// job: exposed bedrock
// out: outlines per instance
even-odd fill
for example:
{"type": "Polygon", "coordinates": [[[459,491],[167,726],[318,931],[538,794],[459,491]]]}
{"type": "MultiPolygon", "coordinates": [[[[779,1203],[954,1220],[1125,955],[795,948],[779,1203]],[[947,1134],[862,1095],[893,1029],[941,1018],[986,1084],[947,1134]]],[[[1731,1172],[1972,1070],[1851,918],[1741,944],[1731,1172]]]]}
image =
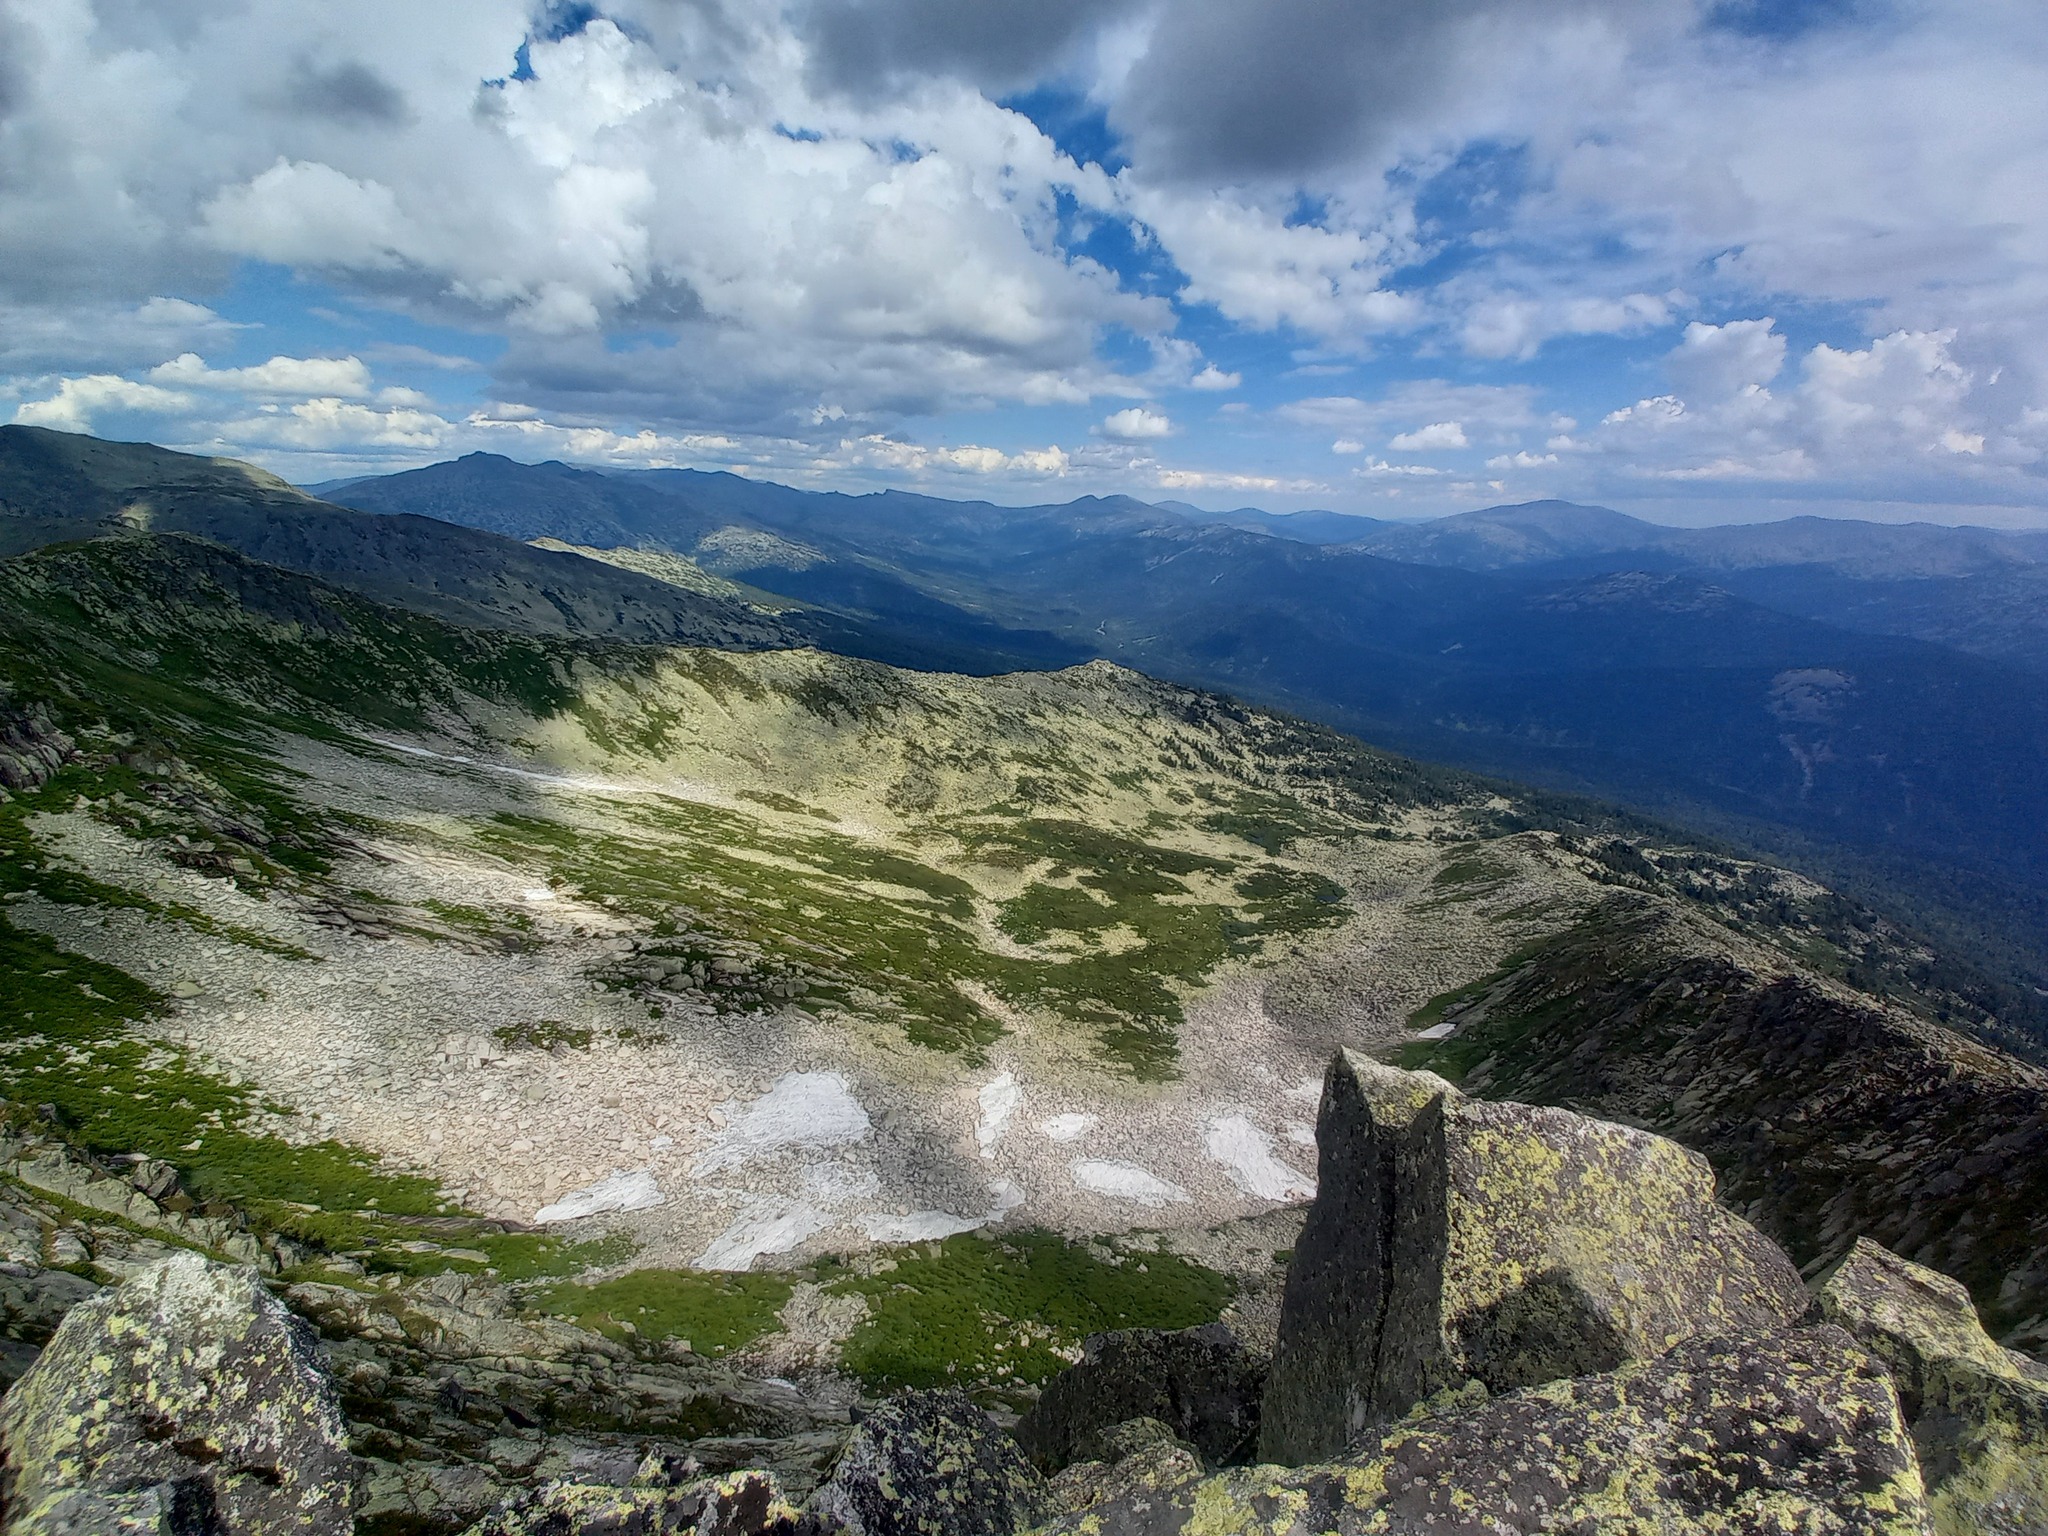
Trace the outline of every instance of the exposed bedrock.
{"type": "Polygon", "coordinates": [[[1889,1375],[1840,1329],[1823,1326],[1755,1338],[1699,1337],[1657,1359],[1486,1400],[1474,1387],[1471,1402],[1405,1420],[1339,1460],[1294,1469],[1265,1465],[1193,1479],[1169,1464],[1157,1478],[1051,1522],[1045,1536],[1246,1536],[1313,1531],[1338,1536],[1417,1536],[1446,1532],[1576,1533],[1741,1536],[1922,1536],[1926,1514],[1921,1479],[1889,1375]]]}
{"type": "Polygon", "coordinates": [[[35,1363],[0,1402],[8,1536],[63,1530],[163,1529],[217,1536],[345,1536],[352,1528],[353,1465],[342,1412],[310,1331],[266,1291],[253,1271],[217,1265],[194,1253],[180,1253],[73,1308],[35,1363]]]}
{"type": "Polygon", "coordinates": [[[1605,1371],[1658,1355],[1697,1335],[1772,1333],[1801,1319],[1811,1303],[1794,1267],[1777,1247],[1716,1202],[1713,1176],[1703,1158],[1659,1137],[1560,1110],[1472,1100],[1432,1074],[1403,1072],[1347,1051],[1328,1070],[1319,1119],[1320,1188],[1289,1268],[1277,1347],[1262,1412],[1261,1455],[1290,1465],[1329,1457],[1435,1394],[1475,1381],[1494,1393],[1605,1371]]]}
{"type": "Polygon", "coordinates": [[[1897,1256],[1868,1240],[1860,1240],[1819,1287],[1819,1307],[1890,1369],[1914,1437],[1937,1536],[2031,1536],[2048,1531],[2048,1368],[1993,1341],[1983,1328],[1967,1292],[1957,1281],[1897,1256]]]}

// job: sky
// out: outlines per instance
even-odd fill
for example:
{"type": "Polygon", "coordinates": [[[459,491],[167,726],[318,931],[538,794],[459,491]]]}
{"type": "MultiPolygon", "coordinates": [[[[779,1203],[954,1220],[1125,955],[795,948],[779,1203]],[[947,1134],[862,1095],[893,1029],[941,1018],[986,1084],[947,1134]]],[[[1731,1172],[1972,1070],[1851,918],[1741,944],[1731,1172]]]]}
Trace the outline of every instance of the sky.
{"type": "Polygon", "coordinates": [[[251,459],[299,483],[406,468],[478,450],[602,466],[721,468],[797,485],[1048,503],[1093,494],[1416,517],[1557,495],[1691,524],[1804,513],[2048,527],[2048,7],[2031,0],[799,0],[338,0],[321,6],[217,0],[0,0],[0,419],[251,459]]]}

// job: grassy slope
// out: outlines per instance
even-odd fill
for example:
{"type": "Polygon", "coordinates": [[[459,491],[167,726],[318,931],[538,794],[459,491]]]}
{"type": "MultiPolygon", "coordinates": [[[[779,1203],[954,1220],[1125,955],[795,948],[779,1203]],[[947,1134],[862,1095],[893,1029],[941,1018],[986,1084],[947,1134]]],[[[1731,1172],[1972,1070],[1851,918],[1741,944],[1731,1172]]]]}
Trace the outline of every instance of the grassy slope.
{"type": "MultiPolygon", "coordinates": [[[[85,756],[42,790],[0,807],[10,887],[75,902],[132,900],[42,864],[25,828],[33,811],[123,795],[138,836],[166,830],[179,803],[262,823],[271,835],[237,880],[253,890],[318,886],[347,827],[275,759],[276,732],[341,742],[360,732],[429,732],[545,770],[693,787],[639,797],[601,828],[548,815],[480,820],[446,834],[546,865],[562,883],[657,918],[684,904],[722,932],[819,969],[823,999],[858,997],[928,1048],[974,1052],[1005,1027],[989,996],[1069,1021],[1106,1063],[1144,1076],[1170,1073],[1181,999],[1219,963],[1330,925],[1346,908],[1323,865],[1329,848],[1425,835],[1454,842],[1431,901],[1476,901],[1495,883],[1483,839],[1562,828],[1570,856],[1612,881],[1708,902],[1809,962],[1839,970],[1862,962],[1912,995],[1916,979],[1881,964],[1911,949],[1816,901],[1788,906],[1781,884],[1695,850],[1643,867],[1626,819],[1400,761],[1333,734],[1098,665],[1059,675],[986,679],[922,676],[814,653],[753,655],[549,641],[468,630],[395,611],[190,540],[150,537],[47,551],[0,566],[0,706],[40,702],[81,735],[85,756]]],[[[65,955],[0,916],[13,1001],[1,1083],[10,1099],[56,1103],[89,1145],[167,1156],[202,1190],[253,1208],[267,1223],[337,1249],[372,1245],[383,1267],[435,1267],[451,1261],[398,1248],[407,1218],[446,1212],[436,1192],[337,1145],[293,1148],[251,1130],[251,1096],[128,1032],[161,1001],[130,976],[65,955]]],[[[955,1239],[891,1277],[820,1276],[867,1296],[875,1317],[850,1345],[853,1364],[876,1381],[935,1379],[949,1361],[973,1359],[977,1379],[1032,1379],[1093,1325],[1200,1320],[1228,1291],[1207,1271],[1091,1260],[1026,1235],[1003,1245],[955,1239]],[[997,1360],[994,1321],[1050,1317],[1029,1361],[997,1360]]],[[[591,1321],[733,1347],[769,1325],[784,1282],[738,1286],[644,1273],[551,1292],[547,1304],[591,1321]]],[[[506,1276],[566,1275],[625,1256],[479,1228],[460,1239],[506,1276]]]]}

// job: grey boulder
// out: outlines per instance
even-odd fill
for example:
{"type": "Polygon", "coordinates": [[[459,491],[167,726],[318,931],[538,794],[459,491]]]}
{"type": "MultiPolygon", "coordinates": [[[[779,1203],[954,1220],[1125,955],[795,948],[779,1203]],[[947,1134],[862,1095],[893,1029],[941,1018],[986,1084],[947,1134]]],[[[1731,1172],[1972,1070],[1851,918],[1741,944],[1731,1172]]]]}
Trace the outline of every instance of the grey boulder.
{"type": "Polygon", "coordinates": [[[961,1391],[903,1392],[865,1419],[856,1429],[832,1477],[816,1491],[807,1509],[815,1528],[858,1536],[1010,1536],[1041,1521],[1049,1511],[1045,1481],[1013,1440],[961,1391]]]}
{"type": "Polygon", "coordinates": [[[353,1469],[343,1417],[309,1332],[270,1296],[253,1274],[182,1252],[73,1307],[36,1362],[0,1402],[0,1458],[4,1458],[8,1536],[76,1529],[156,1529],[198,1530],[223,1536],[343,1536],[351,1530],[353,1469]]]}

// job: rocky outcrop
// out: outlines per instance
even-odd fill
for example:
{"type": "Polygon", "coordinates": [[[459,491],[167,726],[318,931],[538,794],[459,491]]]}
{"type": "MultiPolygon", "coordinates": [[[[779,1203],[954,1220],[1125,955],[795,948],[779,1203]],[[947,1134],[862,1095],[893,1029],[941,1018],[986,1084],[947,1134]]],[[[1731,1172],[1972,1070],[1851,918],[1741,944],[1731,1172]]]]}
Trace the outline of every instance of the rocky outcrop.
{"type": "Polygon", "coordinates": [[[1047,1525],[1046,1536],[1261,1536],[1274,1531],[1313,1531],[1335,1536],[1434,1536],[1445,1531],[1538,1533],[1637,1532],[1674,1536],[1799,1532],[1804,1536],[1923,1536],[1926,1516],[1921,1479],[1889,1376],[1840,1329],[1816,1326],[1760,1338],[1702,1338],[1621,1370],[1524,1390],[1466,1406],[1405,1420],[1340,1462],[1291,1470],[1265,1466],[1125,1493],[1047,1525]]]}
{"type": "Polygon", "coordinates": [[[753,1470],[721,1478],[700,1480],[681,1487],[656,1484],[618,1486],[554,1483],[507,1503],[473,1527],[468,1536],[773,1536],[794,1531],[799,1512],[785,1500],[773,1476],[753,1470]]]}
{"type": "Polygon", "coordinates": [[[1265,1385],[1266,1361],[1249,1353],[1227,1327],[1215,1325],[1173,1332],[1137,1330],[1106,1333],[1085,1339],[1083,1360],[1054,1377],[1016,1427],[1017,1438],[1036,1464],[1050,1473],[1080,1460],[1108,1460],[1099,1441],[1103,1432],[1136,1419],[1158,1420],[1213,1466],[1248,1460],[1257,1447],[1260,1401],[1265,1385]]]}
{"type": "Polygon", "coordinates": [[[2048,1367],[1996,1344],[1983,1329],[1967,1292],[1958,1282],[1861,1239],[1818,1289],[1823,1315],[1847,1330],[1890,1369],[1918,1449],[1937,1536],[2011,1536],[2048,1531],[2048,1367]]]}
{"type": "Polygon", "coordinates": [[[1470,1100],[1438,1077],[1393,1069],[1342,1051],[1327,1074],[1319,1120],[1320,1187],[1289,1269],[1278,1344],[1262,1412],[1261,1456],[1295,1464],[1327,1457],[1435,1394],[1475,1381],[1496,1392],[1615,1369],[1704,1334],[1769,1333],[1802,1317],[1810,1303],[1796,1272],[1778,1248],[1716,1203],[1713,1176],[1703,1159],[1660,1137],[1559,1110],[1470,1100]]]}
{"type": "Polygon", "coordinates": [[[341,1411],[310,1334],[251,1275],[184,1252],[73,1308],[35,1364],[0,1402],[9,1534],[91,1526],[90,1521],[136,1521],[227,1536],[350,1532],[353,1470],[341,1411]]]}
{"type": "Polygon", "coordinates": [[[817,1485],[845,1446],[847,1405],[804,1395],[785,1383],[755,1380],[720,1362],[629,1347],[558,1318],[522,1312],[504,1286],[483,1277],[448,1272],[384,1292],[313,1282],[296,1282],[284,1292],[294,1307],[318,1324],[364,1466],[359,1520],[366,1531],[453,1532],[469,1525],[509,1495],[552,1482],[581,1486],[625,1486],[651,1449],[685,1444],[697,1474],[771,1468],[787,1491],[800,1497],[817,1485]]]}
{"type": "Polygon", "coordinates": [[[1048,1482],[1048,1499],[1055,1516],[1077,1514],[1131,1495],[1156,1494],[1200,1479],[1207,1470],[1201,1457],[1159,1420],[1142,1418],[1104,1430],[1092,1437],[1093,1450],[1105,1459],[1076,1461],[1064,1468],[1048,1482]]]}
{"type": "Polygon", "coordinates": [[[106,1213],[130,1225],[160,1231],[183,1243],[205,1248],[235,1262],[273,1273],[298,1257],[297,1250],[274,1239],[267,1243],[248,1230],[246,1221],[235,1213],[206,1215],[180,1190],[175,1168],[154,1159],[143,1159],[118,1172],[102,1167],[64,1141],[34,1137],[0,1136],[0,1172],[29,1187],[91,1210],[106,1213]]]}
{"type": "Polygon", "coordinates": [[[6,694],[0,691],[0,792],[37,789],[76,755],[76,740],[58,727],[43,704],[34,703],[22,708],[9,708],[6,694]]]}
{"type": "Polygon", "coordinates": [[[2000,1341],[2032,1350],[2048,1343],[2048,1073],[1925,1020],[1790,976],[1769,974],[1760,957],[1735,958],[1729,936],[1663,908],[1596,913],[1575,932],[1550,943],[1450,1014],[1460,1055],[1474,1064],[1461,1085],[1474,1095],[1560,1105],[1649,1127],[1703,1153],[1716,1168],[1727,1201],[1786,1248],[1808,1274],[1837,1261],[1859,1235],[1965,1282],[2000,1341]]]}
{"type": "Polygon", "coordinates": [[[809,1515],[823,1530],[855,1536],[1010,1536],[1041,1521],[1049,1509],[1044,1481],[1012,1440],[960,1391],[945,1390],[901,1393],[859,1425],[838,1467],[809,1503],[809,1515]]]}

